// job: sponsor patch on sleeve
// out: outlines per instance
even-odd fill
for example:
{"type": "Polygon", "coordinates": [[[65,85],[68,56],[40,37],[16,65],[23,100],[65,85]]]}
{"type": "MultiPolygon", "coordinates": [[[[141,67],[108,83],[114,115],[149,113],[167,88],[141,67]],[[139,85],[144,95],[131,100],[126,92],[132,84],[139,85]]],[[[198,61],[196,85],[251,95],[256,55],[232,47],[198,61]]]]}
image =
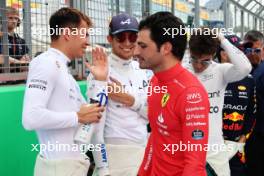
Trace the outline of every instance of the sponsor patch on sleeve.
{"type": "Polygon", "coordinates": [[[200,140],[203,139],[204,136],[204,132],[201,130],[197,129],[193,131],[192,132],[192,138],[196,140],[200,140]]]}

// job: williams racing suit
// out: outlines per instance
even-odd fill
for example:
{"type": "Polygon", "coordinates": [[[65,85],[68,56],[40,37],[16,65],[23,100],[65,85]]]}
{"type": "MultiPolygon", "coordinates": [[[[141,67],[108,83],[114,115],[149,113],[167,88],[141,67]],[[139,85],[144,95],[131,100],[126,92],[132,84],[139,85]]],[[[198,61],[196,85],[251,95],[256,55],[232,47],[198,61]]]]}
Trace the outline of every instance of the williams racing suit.
{"type": "Polygon", "coordinates": [[[36,130],[37,135],[40,146],[40,151],[36,161],[35,170],[35,176],[43,175],[48,176],[67,175],[69,174],[79,176],[87,173],[89,166],[89,161],[85,154],[81,154],[81,149],[78,149],[74,142],[73,138],[78,126],[78,118],[77,113],[80,109],[81,105],[86,103],[81,93],[79,86],[72,76],[66,64],[71,61],[67,56],[57,49],[51,48],[50,49],[32,60],[30,64],[24,99],[23,116],[22,122],[25,129],[30,130],[36,130]]]}

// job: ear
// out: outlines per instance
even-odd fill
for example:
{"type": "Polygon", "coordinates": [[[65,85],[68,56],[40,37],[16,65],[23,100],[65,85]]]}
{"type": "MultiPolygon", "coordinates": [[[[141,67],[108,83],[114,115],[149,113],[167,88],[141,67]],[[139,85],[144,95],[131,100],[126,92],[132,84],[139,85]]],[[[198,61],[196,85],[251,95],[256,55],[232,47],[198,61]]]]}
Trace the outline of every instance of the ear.
{"type": "Polygon", "coordinates": [[[69,41],[71,37],[71,32],[70,28],[63,28],[63,33],[61,34],[66,41],[69,41]]]}
{"type": "Polygon", "coordinates": [[[170,42],[166,42],[163,44],[162,45],[160,49],[160,53],[163,55],[167,55],[171,53],[172,51],[172,44],[170,42]]]}
{"type": "Polygon", "coordinates": [[[110,35],[107,36],[107,41],[111,44],[113,41],[113,37],[110,35]]]}

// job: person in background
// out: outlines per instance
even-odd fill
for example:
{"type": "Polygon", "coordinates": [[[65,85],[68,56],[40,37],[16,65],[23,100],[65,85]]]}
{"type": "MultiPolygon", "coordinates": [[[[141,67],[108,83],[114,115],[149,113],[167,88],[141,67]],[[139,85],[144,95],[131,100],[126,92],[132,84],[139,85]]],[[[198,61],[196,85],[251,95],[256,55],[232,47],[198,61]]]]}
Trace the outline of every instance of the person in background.
{"type": "MultiPolygon", "coordinates": [[[[246,141],[249,137],[253,129],[254,124],[255,120],[256,106],[255,83],[252,75],[250,74],[246,76],[246,77],[239,81],[228,84],[225,91],[225,94],[223,110],[223,135],[225,140],[233,141],[238,143],[238,145],[241,145],[240,149],[230,161],[229,161],[231,173],[231,176],[246,176],[246,171],[244,145],[246,141]]],[[[229,42],[238,48],[243,49],[241,45],[241,39],[235,35],[229,35],[224,37],[227,38],[229,42]]],[[[226,52],[220,47],[217,53],[218,58],[221,63],[230,63],[230,60],[226,52]]]]}
{"type": "Polygon", "coordinates": [[[264,161],[264,150],[263,152],[264,144],[264,90],[264,63],[262,61],[264,54],[264,37],[262,33],[253,29],[252,31],[247,32],[244,38],[244,45],[248,45],[248,47],[245,47],[245,52],[254,67],[252,74],[255,81],[256,87],[256,107],[257,105],[256,114],[256,122],[255,127],[251,135],[247,141],[245,147],[246,159],[246,163],[248,171],[248,176],[264,176],[264,167],[263,169],[264,161]]]}
{"type": "Polygon", "coordinates": [[[207,153],[207,164],[208,171],[213,170],[219,176],[230,176],[229,160],[237,151],[237,147],[236,143],[230,142],[231,144],[227,145],[224,140],[223,135],[222,110],[224,102],[224,95],[227,84],[231,82],[239,81],[248,75],[252,68],[250,63],[245,55],[220,34],[216,35],[207,28],[200,28],[195,30],[190,38],[189,44],[190,56],[189,61],[185,63],[184,67],[188,68],[201,82],[207,91],[210,103],[209,126],[209,145],[210,147],[207,153]],[[213,61],[215,55],[219,44],[224,50],[230,59],[230,63],[225,63],[221,64],[213,61]],[[213,148],[213,146],[217,146],[217,150],[213,148]],[[232,144],[232,149],[228,146],[232,144]]]}
{"type": "MultiPolygon", "coordinates": [[[[30,61],[30,59],[28,55],[29,49],[24,39],[19,36],[15,31],[16,28],[20,25],[20,21],[19,14],[18,10],[12,7],[7,7],[6,10],[7,23],[8,31],[8,40],[9,46],[8,44],[9,54],[9,62],[12,63],[26,63],[30,61]]],[[[3,47],[1,43],[0,48],[0,53],[2,53],[3,47]]]]}
{"type": "Polygon", "coordinates": [[[258,66],[262,61],[264,58],[264,36],[261,32],[254,30],[249,30],[245,35],[243,41],[243,48],[244,52],[247,56],[253,67],[251,74],[254,75],[254,72],[258,66]]]}

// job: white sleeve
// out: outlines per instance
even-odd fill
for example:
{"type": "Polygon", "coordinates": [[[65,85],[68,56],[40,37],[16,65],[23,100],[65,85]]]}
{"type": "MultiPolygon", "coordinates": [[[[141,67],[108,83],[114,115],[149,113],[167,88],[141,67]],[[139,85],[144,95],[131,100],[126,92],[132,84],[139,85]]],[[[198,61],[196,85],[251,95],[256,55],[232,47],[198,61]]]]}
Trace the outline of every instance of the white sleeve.
{"type": "Polygon", "coordinates": [[[25,93],[24,97],[23,112],[22,122],[25,129],[29,130],[48,129],[57,129],[64,128],[73,127],[78,125],[78,118],[77,113],[73,111],[71,112],[56,112],[48,109],[48,104],[51,96],[53,96],[52,92],[56,84],[57,75],[60,73],[55,63],[51,62],[47,59],[48,60],[42,59],[38,59],[40,60],[35,60],[30,64],[25,93]]]}
{"type": "MultiPolygon", "coordinates": [[[[87,98],[89,103],[91,103],[91,99],[98,101],[100,101],[98,96],[100,93],[104,93],[106,96],[107,99],[107,82],[105,81],[101,81],[95,80],[92,74],[88,74],[90,75],[87,78],[87,98]]],[[[103,134],[104,130],[106,116],[106,112],[105,111],[102,113],[102,117],[99,122],[94,124],[95,128],[96,134],[93,135],[97,136],[94,138],[98,141],[95,142],[104,143],[104,138],[103,134]]]]}
{"type": "MultiPolygon", "coordinates": [[[[94,123],[94,130],[92,140],[91,142],[95,145],[101,144],[101,147],[100,151],[94,150],[92,152],[96,166],[97,167],[99,168],[99,172],[105,171],[108,172],[107,167],[108,169],[108,161],[106,153],[107,152],[105,148],[101,148],[105,146],[104,139],[104,131],[106,116],[106,112],[105,110],[102,114],[102,118],[100,119],[99,123],[94,123]],[[105,149],[105,154],[104,152],[105,149]]],[[[95,80],[92,74],[88,74],[90,75],[87,78],[87,96],[88,102],[92,103],[91,102],[91,99],[98,101],[100,101],[98,96],[102,93],[104,93],[107,97],[107,82],[105,81],[101,81],[95,80]]]]}
{"type": "Polygon", "coordinates": [[[140,94],[136,95],[134,93],[133,97],[135,98],[135,102],[134,103],[130,108],[134,111],[138,112],[142,118],[143,117],[146,120],[148,120],[147,111],[148,106],[147,105],[147,91],[145,95],[144,94],[138,95],[140,94]]]}
{"type": "Polygon", "coordinates": [[[145,81],[145,86],[143,82],[142,89],[144,90],[140,91],[136,88],[136,90],[132,92],[132,96],[134,97],[135,101],[133,105],[130,108],[134,111],[138,112],[139,114],[147,124],[148,122],[148,115],[147,111],[148,109],[147,98],[149,93],[148,90],[149,86],[149,82],[148,77],[146,72],[141,70],[141,76],[143,76],[143,79],[140,79],[140,81],[145,81]],[[143,75],[144,73],[144,77],[143,75]]]}
{"type": "Polygon", "coordinates": [[[223,39],[221,43],[221,47],[225,50],[229,58],[230,58],[231,64],[224,64],[228,66],[222,67],[221,66],[224,79],[227,83],[232,82],[238,81],[242,79],[247,76],[250,72],[252,68],[250,63],[247,57],[244,53],[234,46],[226,39],[223,39]]]}

